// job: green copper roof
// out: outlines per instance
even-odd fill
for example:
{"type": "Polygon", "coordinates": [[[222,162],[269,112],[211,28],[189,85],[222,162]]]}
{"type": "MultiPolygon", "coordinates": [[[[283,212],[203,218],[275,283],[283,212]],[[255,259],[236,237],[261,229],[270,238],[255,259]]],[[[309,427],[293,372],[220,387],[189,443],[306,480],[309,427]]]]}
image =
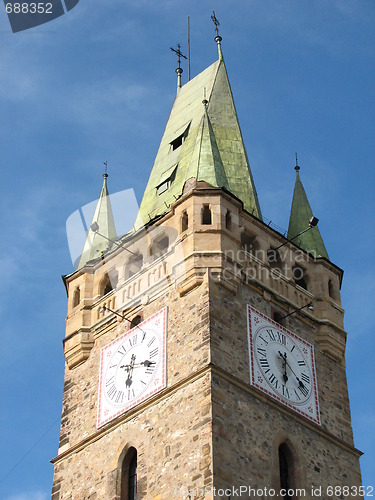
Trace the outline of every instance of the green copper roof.
{"type": "MultiPolygon", "coordinates": [[[[290,217],[287,238],[291,239],[306,229],[309,225],[309,221],[313,215],[308,199],[300,178],[299,171],[299,167],[296,167],[296,179],[293,197],[290,217]]],[[[322,238],[317,225],[292,241],[305,250],[319,257],[329,258],[322,238]]]]}
{"type": "Polygon", "coordinates": [[[86,239],[82,253],[78,264],[77,269],[81,268],[91,260],[96,259],[105,253],[111,245],[110,240],[117,240],[117,236],[114,221],[110,199],[107,187],[107,180],[108,174],[103,174],[104,179],[102,188],[96,207],[91,224],[91,227],[95,222],[99,228],[95,233],[90,226],[86,239]]]}
{"type": "Polygon", "coordinates": [[[214,187],[222,187],[227,189],[242,201],[246,210],[261,218],[261,212],[240,128],[224,61],[222,57],[221,58],[178,90],[143,197],[135,226],[135,230],[154,218],[168,211],[170,204],[182,195],[185,183],[190,179],[205,181],[214,187]]]}

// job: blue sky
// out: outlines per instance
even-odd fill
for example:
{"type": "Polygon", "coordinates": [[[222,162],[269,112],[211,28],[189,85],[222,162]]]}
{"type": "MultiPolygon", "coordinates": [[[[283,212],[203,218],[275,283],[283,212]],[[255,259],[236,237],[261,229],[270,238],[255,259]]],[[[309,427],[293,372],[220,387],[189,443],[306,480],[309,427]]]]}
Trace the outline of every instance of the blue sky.
{"type": "Polygon", "coordinates": [[[295,0],[171,1],[80,0],[79,5],[61,18],[29,31],[12,34],[5,12],[0,5],[0,119],[2,192],[1,196],[2,244],[0,249],[1,399],[0,428],[1,444],[0,499],[11,500],[43,500],[50,497],[53,469],[48,460],[57,455],[64,367],[62,344],[65,329],[66,295],[61,276],[72,271],[64,223],[72,212],[99,196],[102,180],[102,162],[108,160],[110,192],[133,189],[140,201],[166,122],[176,89],[175,58],[169,48],[180,42],[185,53],[187,15],[191,18],[192,77],[217,59],[211,15],[213,6],[221,23],[222,46],[241,126],[263,214],[286,230],[295,178],[294,155],[298,151],[302,179],[332,262],[345,269],[342,292],[347,340],[347,374],[356,447],[365,453],[361,461],[364,485],[375,484],[375,379],[372,375],[374,344],[374,211],[375,3],[371,0],[295,0]]]}

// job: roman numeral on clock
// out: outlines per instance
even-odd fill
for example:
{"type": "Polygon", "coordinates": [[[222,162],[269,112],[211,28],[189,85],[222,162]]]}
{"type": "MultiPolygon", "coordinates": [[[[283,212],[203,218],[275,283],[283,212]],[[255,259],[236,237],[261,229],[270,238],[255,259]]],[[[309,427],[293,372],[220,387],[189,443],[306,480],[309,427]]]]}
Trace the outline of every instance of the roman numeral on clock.
{"type": "Polygon", "coordinates": [[[277,338],[280,343],[284,345],[288,344],[287,343],[287,340],[285,335],[280,332],[277,332],[277,338]]]}
{"type": "Polygon", "coordinates": [[[266,331],[268,334],[271,340],[271,341],[275,341],[276,340],[276,336],[272,329],[267,329],[266,331]]]}
{"type": "Polygon", "coordinates": [[[297,399],[298,400],[299,400],[300,402],[301,398],[297,391],[296,390],[295,388],[294,391],[294,392],[297,399]]]}
{"type": "Polygon", "coordinates": [[[308,390],[306,387],[307,386],[301,385],[298,386],[298,387],[301,392],[305,397],[307,396],[309,391],[308,390]]]}
{"type": "Polygon", "coordinates": [[[124,392],[122,391],[118,391],[118,393],[115,400],[116,403],[122,403],[124,398],[124,392]]]}
{"type": "Polygon", "coordinates": [[[278,386],[278,382],[279,382],[276,378],[276,377],[272,372],[270,376],[269,375],[269,380],[275,387],[276,389],[278,386]]]}
{"type": "Polygon", "coordinates": [[[266,350],[262,348],[257,348],[258,353],[265,358],[266,358],[266,350]]]}
{"type": "Polygon", "coordinates": [[[301,378],[303,381],[304,382],[308,384],[310,384],[310,377],[304,373],[301,373],[301,378]]]}
{"type": "Polygon", "coordinates": [[[289,400],[290,398],[290,394],[288,388],[284,385],[282,385],[282,390],[283,396],[288,398],[289,400]]]}
{"type": "Polygon", "coordinates": [[[110,397],[112,399],[115,397],[117,392],[118,392],[114,384],[108,389],[107,393],[108,397],[110,397]]]}
{"type": "Polygon", "coordinates": [[[131,347],[132,347],[137,344],[137,335],[134,335],[133,338],[129,338],[129,342],[131,347]]]}
{"type": "Polygon", "coordinates": [[[260,365],[264,368],[269,368],[269,364],[267,358],[263,358],[259,359],[259,361],[260,365]]]}
{"type": "Polygon", "coordinates": [[[156,348],[151,351],[150,352],[149,357],[152,358],[156,356],[157,356],[158,352],[158,347],[156,348]]]}

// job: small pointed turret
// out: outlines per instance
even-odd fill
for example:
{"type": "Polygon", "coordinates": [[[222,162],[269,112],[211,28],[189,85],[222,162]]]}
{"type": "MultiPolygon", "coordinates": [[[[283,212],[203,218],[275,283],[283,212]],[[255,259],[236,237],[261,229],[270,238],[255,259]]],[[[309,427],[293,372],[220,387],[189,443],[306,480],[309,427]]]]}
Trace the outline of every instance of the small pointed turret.
{"type": "Polygon", "coordinates": [[[117,240],[117,237],[112,209],[109,195],[107,187],[107,179],[108,177],[107,166],[103,175],[103,185],[101,191],[87,236],[81,256],[78,264],[77,269],[81,268],[91,260],[101,257],[108,249],[111,245],[111,241],[117,240]]]}
{"type": "Polygon", "coordinates": [[[318,227],[314,227],[310,230],[306,231],[306,230],[313,215],[306,193],[302,184],[299,173],[300,169],[296,154],[296,164],[295,168],[296,174],[296,179],[292,203],[291,211],[287,236],[288,240],[293,240],[300,247],[318,257],[322,257],[329,258],[322,238],[318,227]],[[303,232],[303,234],[296,238],[297,235],[303,232]]]}

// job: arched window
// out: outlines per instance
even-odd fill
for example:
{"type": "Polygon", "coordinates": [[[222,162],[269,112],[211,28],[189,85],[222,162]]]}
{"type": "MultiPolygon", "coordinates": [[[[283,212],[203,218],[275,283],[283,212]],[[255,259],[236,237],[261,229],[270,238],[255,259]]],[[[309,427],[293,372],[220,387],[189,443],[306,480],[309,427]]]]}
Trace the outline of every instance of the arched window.
{"type": "Polygon", "coordinates": [[[73,307],[77,307],[80,302],[80,288],[78,287],[76,287],[73,294],[73,307]]]}
{"type": "Polygon", "coordinates": [[[292,453],[290,449],[286,443],[282,443],[279,447],[278,451],[279,463],[280,485],[280,489],[285,492],[284,497],[283,495],[284,500],[292,500],[295,498],[292,492],[296,489],[294,474],[295,476],[295,461],[292,453]]]}
{"type": "Polygon", "coordinates": [[[307,290],[307,286],[308,280],[306,272],[302,267],[294,267],[293,270],[293,277],[296,284],[307,290]]]}
{"type": "Polygon", "coordinates": [[[211,210],[208,204],[204,204],[202,210],[202,224],[205,225],[211,225],[212,223],[212,217],[211,210]]]}
{"type": "Polygon", "coordinates": [[[244,251],[245,252],[252,255],[256,257],[259,257],[260,252],[259,251],[260,247],[255,235],[249,233],[245,231],[244,230],[241,234],[241,246],[244,251]]]}
{"type": "Polygon", "coordinates": [[[110,292],[111,291],[116,288],[118,280],[118,273],[116,272],[112,272],[114,273],[106,274],[102,280],[100,287],[100,295],[103,296],[110,292]]]}
{"type": "Polygon", "coordinates": [[[270,268],[279,271],[280,273],[284,273],[285,264],[282,260],[280,254],[277,249],[271,247],[267,252],[267,257],[270,268]]]}
{"type": "Polygon", "coordinates": [[[121,487],[120,500],[135,500],[136,496],[137,488],[137,451],[135,448],[131,447],[127,452],[123,460],[121,467],[121,487]]]}
{"type": "Polygon", "coordinates": [[[187,230],[188,228],[188,216],[187,211],[184,211],[182,215],[181,222],[181,230],[182,232],[187,230]]]}
{"type": "Polygon", "coordinates": [[[226,229],[230,230],[231,228],[231,214],[229,210],[228,209],[225,215],[225,225],[226,229]]]}
{"type": "Polygon", "coordinates": [[[285,320],[284,315],[285,317],[285,313],[281,313],[278,311],[274,311],[273,313],[273,317],[274,321],[284,326],[285,326],[285,320]]]}
{"type": "Polygon", "coordinates": [[[142,322],[142,316],[140,315],[135,316],[131,321],[131,325],[130,326],[131,330],[133,328],[142,322]]]}

